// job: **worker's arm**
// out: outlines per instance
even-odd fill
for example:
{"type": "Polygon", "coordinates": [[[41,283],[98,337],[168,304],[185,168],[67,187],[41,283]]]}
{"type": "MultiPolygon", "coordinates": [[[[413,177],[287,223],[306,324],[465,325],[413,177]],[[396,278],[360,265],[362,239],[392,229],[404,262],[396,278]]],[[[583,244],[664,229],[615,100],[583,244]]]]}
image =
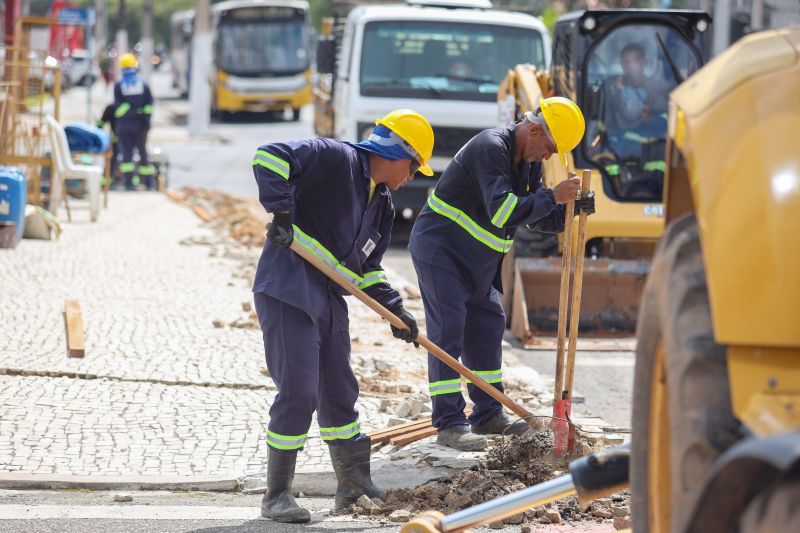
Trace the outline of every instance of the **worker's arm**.
{"type": "MultiPolygon", "coordinates": [[[[513,191],[511,181],[507,173],[508,156],[499,150],[488,149],[475,161],[480,161],[480,167],[476,173],[477,188],[481,194],[483,203],[491,223],[498,228],[515,227],[525,224],[542,223],[545,231],[561,231],[561,229],[551,229],[550,219],[557,220],[559,212],[561,217],[561,226],[563,230],[563,207],[559,208],[552,191],[539,187],[534,193],[518,196],[513,191]]],[[[538,176],[541,181],[541,167],[537,165],[539,169],[538,176]]]]}
{"type": "MultiPolygon", "coordinates": [[[[554,205],[550,212],[540,218],[523,222],[533,229],[547,233],[557,233],[564,230],[565,214],[565,204],[556,202],[553,190],[544,188],[542,180],[542,165],[536,165],[536,169],[531,178],[537,185],[535,194],[545,194],[554,201],[554,205]]],[[[554,157],[559,157],[557,153],[554,157]]]]}
{"type": "Polygon", "coordinates": [[[153,99],[151,91],[148,85],[145,83],[143,95],[144,95],[143,104],[136,110],[140,117],[142,118],[145,128],[150,129],[152,115],[154,111],[153,99]]]}
{"type": "Polygon", "coordinates": [[[260,203],[270,213],[292,212],[294,206],[295,188],[301,189],[315,184],[325,174],[329,175],[342,163],[334,160],[325,149],[324,139],[310,139],[308,140],[269,144],[259,147],[253,159],[252,165],[259,192],[260,203]]]}

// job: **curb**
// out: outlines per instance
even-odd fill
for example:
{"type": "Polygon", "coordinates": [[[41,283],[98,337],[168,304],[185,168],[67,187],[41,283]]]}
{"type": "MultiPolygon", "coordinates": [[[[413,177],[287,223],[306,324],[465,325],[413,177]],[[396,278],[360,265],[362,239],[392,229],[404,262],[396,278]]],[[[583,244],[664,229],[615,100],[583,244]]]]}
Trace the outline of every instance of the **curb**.
{"type": "Polygon", "coordinates": [[[233,492],[238,490],[238,482],[236,478],[219,477],[203,477],[193,478],[181,476],[91,476],[44,474],[0,473],[0,489],[13,490],[43,490],[66,489],[111,490],[155,490],[169,491],[174,490],[220,492],[233,492]]]}

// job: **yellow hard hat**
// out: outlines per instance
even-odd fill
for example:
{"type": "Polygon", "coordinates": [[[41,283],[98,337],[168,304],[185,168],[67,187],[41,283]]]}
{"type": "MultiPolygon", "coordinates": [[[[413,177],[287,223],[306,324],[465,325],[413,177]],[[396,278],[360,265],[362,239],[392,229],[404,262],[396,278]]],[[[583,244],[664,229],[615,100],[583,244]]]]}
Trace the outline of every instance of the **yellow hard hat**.
{"type": "Polygon", "coordinates": [[[138,63],[136,57],[131,53],[126,53],[121,55],[119,61],[119,66],[121,69],[130,68],[138,68],[138,63]]]}
{"type": "Polygon", "coordinates": [[[576,147],[583,137],[585,130],[585,122],[580,108],[570,99],[562,97],[553,97],[540,100],[539,104],[544,118],[556,144],[557,151],[561,156],[563,164],[567,165],[566,154],[576,147]]]}
{"type": "Polygon", "coordinates": [[[398,109],[390,112],[381,119],[376,120],[376,125],[383,125],[395,133],[407,143],[417,153],[413,154],[420,165],[419,171],[426,176],[433,176],[433,171],[428,163],[432,155],[434,140],[434,132],[428,121],[418,112],[408,109],[398,109]]]}

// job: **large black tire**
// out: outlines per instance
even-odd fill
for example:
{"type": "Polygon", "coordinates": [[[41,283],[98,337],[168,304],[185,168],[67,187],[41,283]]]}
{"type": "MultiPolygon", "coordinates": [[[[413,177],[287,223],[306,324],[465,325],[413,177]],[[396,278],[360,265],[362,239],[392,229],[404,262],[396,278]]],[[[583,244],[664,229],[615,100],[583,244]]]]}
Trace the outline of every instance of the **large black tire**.
{"type": "Polygon", "coordinates": [[[659,494],[650,494],[648,467],[651,429],[658,420],[651,420],[657,352],[663,348],[670,457],[660,460],[669,462],[669,513],[672,532],[683,532],[696,500],[711,466],[718,457],[739,438],[739,424],[733,416],[730,401],[725,347],[714,342],[705,272],[696,220],[692,213],[672,222],[659,243],[645,288],[637,326],[637,348],[633,397],[631,477],[633,533],[647,533],[650,529],[650,518],[659,494]]]}
{"type": "Polygon", "coordinates": [[[785,479],[774,487],[755,498],[744,513],[741,523],[740,533],[775,533],[796,532],[800,531],[800,472],[795,472],[793,478],[785,479]]]}
{"type": "Polygon", "coordinates": [[[521,226],[516,230],[514,241],[514,249],[515,257],[550,257],[558,254],[558,238],[556,234],[551,234],[529,229],[525,226],[521,226]]]}

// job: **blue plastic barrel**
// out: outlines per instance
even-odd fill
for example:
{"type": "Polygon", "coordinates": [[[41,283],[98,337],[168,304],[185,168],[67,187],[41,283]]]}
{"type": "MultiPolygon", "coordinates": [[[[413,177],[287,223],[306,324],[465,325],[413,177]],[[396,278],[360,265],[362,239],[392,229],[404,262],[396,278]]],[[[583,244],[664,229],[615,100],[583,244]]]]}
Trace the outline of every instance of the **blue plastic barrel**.
{"type": "Polygon", "coordinates": [[[0,221],[5,222],[13,222],[16,226],[16,242],[22,240],[24,230],[26,198],[27,197],[26,180],[25,176],[18,168],[12,167],[0,166],[0,221]]]}

